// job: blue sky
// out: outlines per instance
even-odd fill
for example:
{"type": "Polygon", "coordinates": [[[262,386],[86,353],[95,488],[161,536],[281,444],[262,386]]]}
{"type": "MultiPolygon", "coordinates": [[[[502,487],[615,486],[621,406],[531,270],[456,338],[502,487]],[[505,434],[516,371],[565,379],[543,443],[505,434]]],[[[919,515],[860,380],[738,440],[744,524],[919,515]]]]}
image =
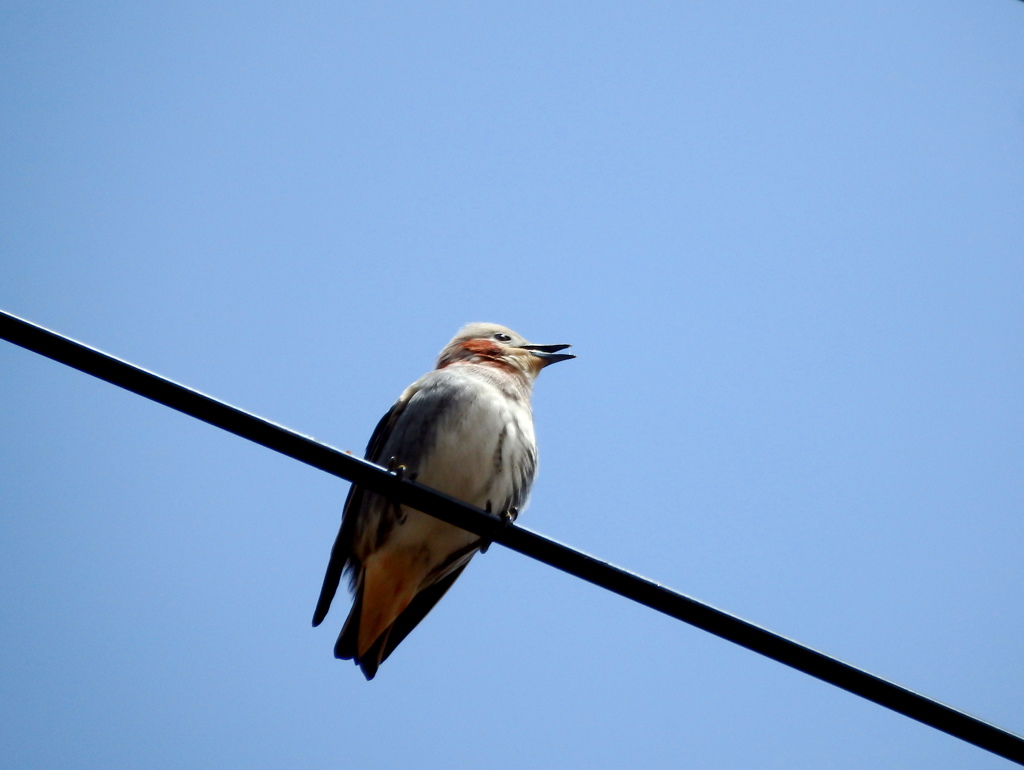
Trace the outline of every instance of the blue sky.
{"type": "MultiPolygon", "coordinates": [[[[361,450],[380,415],[465,321],[498,321],[539,342],[572,342],[579,359],[543,372],[534,399],[542,468],[523,524],[1021,734],[1024,727],[1024,304],[1024,4],[1006,0],[923,3],[178,3],[6,3],[0,11],[0,306],[343,449],[361,450]]],[[[0,614],[0,754],[16,767],[390,767],[997,768],[1004,760],[497,547],[480,558],[370,682],[330,654],[343,610],[314,630],[309,625],[347,484],[6,343],[0,345],[0,614]]]]}

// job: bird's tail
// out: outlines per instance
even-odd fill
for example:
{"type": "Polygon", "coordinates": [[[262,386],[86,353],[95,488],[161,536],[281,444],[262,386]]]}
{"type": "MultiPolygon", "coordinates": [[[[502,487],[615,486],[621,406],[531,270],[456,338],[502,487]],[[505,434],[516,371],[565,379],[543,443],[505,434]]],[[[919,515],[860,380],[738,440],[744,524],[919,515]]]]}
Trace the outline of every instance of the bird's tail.
{"type": "Polygon", "coordinates": [[[354,603],[335,645],[334,654],[338,659],[355,660],[368,681],[374,677],[380,665],[418,624],[448,590],[465,568],[475,551],[476,543],[473,549],[461,554],[454,569],[435,583],[422,590],[409,602],[392,622],[382,630],[363,653],[359,654],[359,639],[366,580],[366,568],[361,571],[354,590],[354,603]]]}
{"type": "Polygon", "coordinates": [[[334,654],[336,658],[346,660],[354,660],[362,671],[367,680],[373,679],[384,656],[384,651],[391,628],[390,626],[386,629],[363,655],[359,654],[358,646],[360,622],[362,611],[364,588],[364,573],[361,573],[356,586],[353,605],[334,647],[334,654]]]}

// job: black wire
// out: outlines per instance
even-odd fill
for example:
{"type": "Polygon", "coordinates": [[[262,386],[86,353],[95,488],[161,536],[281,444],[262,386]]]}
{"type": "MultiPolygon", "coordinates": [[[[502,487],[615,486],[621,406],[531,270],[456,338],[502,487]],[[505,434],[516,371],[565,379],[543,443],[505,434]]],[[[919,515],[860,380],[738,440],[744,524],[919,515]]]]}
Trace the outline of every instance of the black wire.
{"type": "Polygon", "coordinates": [[[383,468],[224,403],[0,310],[0,337],[25,348],[163,404],[334,475],[344,478],[436,517],[761,654],[1024,766],[1024,738],[1020,737],[933,700],[608,563],[505,521],[443,494],[399,477],[383,468]]]}

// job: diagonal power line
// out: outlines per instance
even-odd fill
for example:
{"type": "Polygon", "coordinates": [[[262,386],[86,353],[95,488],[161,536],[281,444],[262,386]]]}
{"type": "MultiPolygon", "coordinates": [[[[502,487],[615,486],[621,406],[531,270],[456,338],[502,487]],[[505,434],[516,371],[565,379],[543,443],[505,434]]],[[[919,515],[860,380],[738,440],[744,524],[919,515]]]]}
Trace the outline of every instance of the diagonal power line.
{"type": "Polygon", "coordinates": [[[415,482],[405,480],[379,466],[336,449],[0,310],[0,338],[153,400],[324,471],[367,488],[671,616],[1024,766],[1024,738],[919,694],[632,573],[501,519],[415,482]]]}

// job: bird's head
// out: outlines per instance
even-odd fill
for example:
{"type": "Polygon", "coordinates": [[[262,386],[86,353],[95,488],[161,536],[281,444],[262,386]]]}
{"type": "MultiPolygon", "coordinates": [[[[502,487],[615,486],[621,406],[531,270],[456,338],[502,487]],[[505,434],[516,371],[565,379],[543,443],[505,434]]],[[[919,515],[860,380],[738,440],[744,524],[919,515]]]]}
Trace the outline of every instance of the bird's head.
{"type": "Polygon", "coordinates": [[[503,326],[489,323],[471,323],[461,329],[441,352],[437,362],[437,368],[442,368],[457,362],[464,362],[491,366],[522,375],[531,380],[547,365],[574,358],[573,354],[559,352],[571,346],[567,344],[532,344],[513,331],[503,326]]]}

